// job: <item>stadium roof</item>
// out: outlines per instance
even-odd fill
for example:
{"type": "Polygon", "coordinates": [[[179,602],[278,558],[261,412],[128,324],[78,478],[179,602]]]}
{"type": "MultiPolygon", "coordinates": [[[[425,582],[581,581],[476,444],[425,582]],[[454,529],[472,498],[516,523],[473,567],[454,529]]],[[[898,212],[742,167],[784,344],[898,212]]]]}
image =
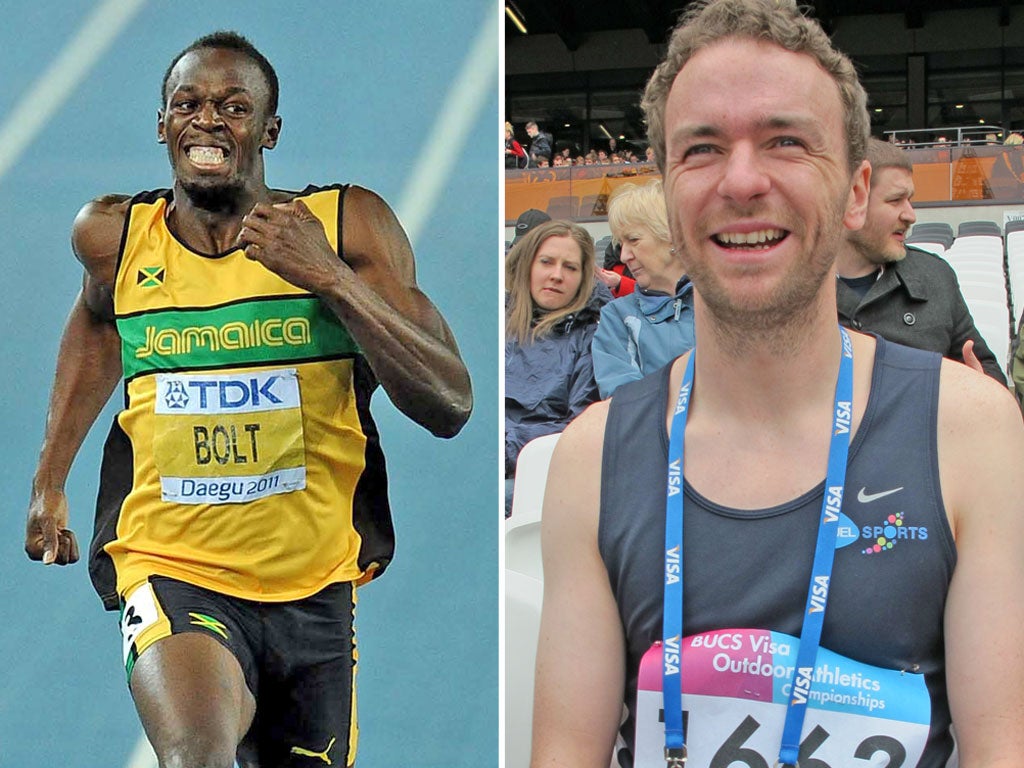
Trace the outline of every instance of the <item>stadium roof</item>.
{"type": "MultiPolygon", "coordinates": [[[[521,18],[530,34],[558,34],[569,51],[576,51],[591,32],[626,29],[642,29],[652,44],[664,43],[681,10],[688,4],[683,0],[505,0],[506,9],[510,8],[521,18]]],[[[821,21],[826,30],[832,31],[836,22],[844,16],[903,13],[908,28],[923,27],[930,12],[976,8],[999,9],[1001,25],[1008,26],[1011,13],[1021,13],[1021,0],[814,0],[805,4],[813,7],[813,15],[821,21]]],[[[505,30],[506,38],[522,35],[506,12],[505,30]]]]}

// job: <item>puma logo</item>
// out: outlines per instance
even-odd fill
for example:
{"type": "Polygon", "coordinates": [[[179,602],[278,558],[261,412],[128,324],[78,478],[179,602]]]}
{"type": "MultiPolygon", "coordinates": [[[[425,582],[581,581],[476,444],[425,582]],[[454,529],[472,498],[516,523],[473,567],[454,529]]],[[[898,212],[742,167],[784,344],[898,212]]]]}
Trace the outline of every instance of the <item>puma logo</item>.
{"type": "Polygon", "coordinates": [[[302,756],[313,757],[318,758],[328,765],[332,765],[332,762],[328,756],[328,754],[337,739],[332,737],[325,749],[321,752],[316,752],[296,746],[291,747],[290,753],[302,756]]]}

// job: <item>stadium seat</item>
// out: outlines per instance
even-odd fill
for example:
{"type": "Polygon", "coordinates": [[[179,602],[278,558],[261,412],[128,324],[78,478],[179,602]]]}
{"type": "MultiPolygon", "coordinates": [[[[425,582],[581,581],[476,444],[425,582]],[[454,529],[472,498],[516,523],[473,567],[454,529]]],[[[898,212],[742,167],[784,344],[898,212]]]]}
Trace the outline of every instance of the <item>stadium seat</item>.
{"type": "Polygon", "coordinates": [[[579,217],[589,217],[597,215],[606,215],[604,214],[594,214],[594,208],[600,197],[600,195],[593,194],[584,196],[581,198],[579,206],[579,217]]]}
{"type": "Polygon", "coordinates": [[[540,544],[540,520],[549,463],[560,434],[553,434],[534,439],[524,446],[517,461],[512,510],[510,516],[506,521],[505,540],[506,568],[542,580],[540,544]]]}
{"type": "Polygon", "coordinates": [[[530,761],[535,662],[541,611],[543,585],[539,580],[513,570],[505,570],[505,600],[506,604],[505,625],[505,678],[506,684],[505,731],[505,768],[528,768],[530,761]]]}
{"type": "Polygon", "coordinates": [[[1013,232],[1019,232],[1024,231],[1024,219],[1015,219],[1006,223],[1005,230],[1005,234],[1008,235],[1013,232]]]}
{"type": "Polygon", "coordinates": [[[579,198],[575,196],[558,196],[550,198],[546,210],[547,214],[553,219],[572,219],[578,215],[579,198]]]}
{"type": "Polygon", "coordinates": [[[528,768],[530,759],[534,669],[543,590],[540,545],[540,520],[549,464],[560,433],[535,438],[523,447],[517,461],[512,514],[505,522],[506,678],[506,713],[505,768],[528,768]]]}
{"type": "Polygon", "coordinates": [[[954,234],[951,226],[943,222],[925,222],[914,224],[905,242],[935,252],[934,248],[924,247],[931,244],[940,245],[942,251],[949,250],[954,240],[954,234]]]}
{"type": "Polygon", "coordinates": [[[960,224],[957,231],[958,237],[977,235],[989,235],[998,237],[1002,237],[1002,231],[999,225],[991,221],[967,221],[960,224]]]}
{"type": "Polygon", "coordinates": [[[1008,307],[1003,302],[981,300],[968,296],[965,292],[965,297],[978,331],[1000,363],[1001,369],[1005,372],[1009,361],[1010,341],[1011,336],[1010,332],[1008,307]]]}
{"type": "Polygon", "coordinates": [[[1007,270],[1011,304],[1013,308],[1014,328],[1019,327],[1022,315],[1024,315],[1024,221],[1012,221],[1007,224],[1006,245],[1007,270]]]}
{"type": "Polygon", "coordinates": [[[926,235],[922,235],[920,240],[909,237],[904,241],[908,245],[912,245],[922,250],[924,250],[938,256],[943,256],[947,250],[947,246],[941,242],[934,242],[926,235]]]}

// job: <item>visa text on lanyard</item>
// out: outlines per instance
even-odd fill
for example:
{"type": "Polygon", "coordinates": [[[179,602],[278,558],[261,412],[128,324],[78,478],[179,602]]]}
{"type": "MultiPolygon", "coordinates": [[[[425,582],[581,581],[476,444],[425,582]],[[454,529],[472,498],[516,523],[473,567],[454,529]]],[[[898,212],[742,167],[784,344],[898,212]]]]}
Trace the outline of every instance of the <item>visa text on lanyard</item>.
{"type": "MultiPolygon", "coordinates": [[[[825,489],[796,665],[796,675],[787,709],[777,766],[796,766],[801,732],[803,726],[815,663],[820,643],[833,564],[849,447],[853,392],[853,350],[848,332],[840,326],[841,342],[840,366],[835,391],[834,421],[830,443],[825,489]]],[[[669,768],[681,768],[687,759],[681,702],[681,647],[683,635],[683,480],[685,427],[694,380],[695,348],[687,362],[670,428],[669,460],[667,481],[662,665],[665,731],[665,759],[669,768]]]]}

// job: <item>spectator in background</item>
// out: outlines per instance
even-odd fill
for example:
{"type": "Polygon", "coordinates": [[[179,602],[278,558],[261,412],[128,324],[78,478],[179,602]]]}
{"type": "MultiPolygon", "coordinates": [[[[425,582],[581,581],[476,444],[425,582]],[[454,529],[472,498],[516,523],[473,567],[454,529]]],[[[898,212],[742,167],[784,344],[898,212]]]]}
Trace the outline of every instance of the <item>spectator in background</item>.
{"type": "Polygon", "coordinates": [[[553,167],[562,167],[568,164],[567,163],[565,157],[561,154],[556,154],[553,159],[553,167]]]}
{"type": "Polygon", "coordinates": [[[549,221],[533,228],[526,236],[518,240],[506,258],[505,432],[506,516],[510,513],[516,463],[522,447],[533,438],[559,432],[589,404],[599,399],[591,359],[591,344],[602,300],[594,290],[593,276],[595,261],[593,237],[582,227],[567,221],[549,221]]]}
{"type": "Polygon", "coordinates": [[[551,221],[550,215],[545,212],[538,209],[529,209],[521,214],[517,219],[515,226],[515,231],[511,245],[514,246],[534,228],[540,225],[551,221]]]}
{"type": "Polygon", "coordinates": [[[601,321],[594,339],[593,350],[594,370],[602,399],[609,398],[621,384],[642,378],[661,368],[694,346],[693,288],[684,273],[683,262],[672,246],[661,179],[653,179],[644,185],[626,184],[620,186],[610,200],[608,219],[614,242],[621,244],[621,258],[637,283],[634,292],[608,304],[601,310],[601,321]]]}
{"type": "Polygon", "coordinates": [[[515,140],[513,132],[513,127],[511,123],[505,122],[505,168],[526,168],[529,162],[525,151],[521,145],[515,140]]]}
{"type": "Polygon", "coordinates": [[[1019,341],[1021,333],[1024,332],[1024,321],[1018,328],[1018,340],[1017,345],[1014,351],[1011,363],[1011,377],[1016,398],[1024,415],[1024,345],[1019,341]]]}
{"type": "Polygon", "coordinates": [[[633,293],[636,282],[628,268],[621,260],[622,245],[611,239],[605,250],[603,268],[598,268],[596,277],[608,287],[615,298],[619,298],[633,293]]]}
{"type": "Polygon", "coordinates": [[[599,149],[597,152],[596,162],[599,164],[607,164],[609,161],[609,157],[607,152],[603,149],[599,149]]]}
{"type": "Polygon", "coordinates": [[[551,135],[541,131],[535,121],[531,121],[526,124],[526,130],[530,140],[529,155],[534,164],[539,167],[546,167],[551,162],[553,147],[551,135]],[[542,158],[546,161],[544,166],[539,163],[542,158]]]}
{"type": "Polygon", "coordinates": [[[877,334],[889,340],[920,349],[935,351],[954,360],[966,363],[1006,385],[1004,369],[978,331],[961,292],[955,273],[946,261],[930,253],[905,244],[905,236],[916,219],[911,200],[914,193],[913,166],[909,155],[897,146],[877,139],[870,139],[866,155],[872,167],[867,215],[863,228],[847,232],[836,257],[838,319],[844,326],[877,334]]]}
{"type": "Polygon", "coordinates": [[[655,157],[655,153],[653,147],[648,146],[645,151],[645,161],[651,163],[656,162],[655,157]]]}

